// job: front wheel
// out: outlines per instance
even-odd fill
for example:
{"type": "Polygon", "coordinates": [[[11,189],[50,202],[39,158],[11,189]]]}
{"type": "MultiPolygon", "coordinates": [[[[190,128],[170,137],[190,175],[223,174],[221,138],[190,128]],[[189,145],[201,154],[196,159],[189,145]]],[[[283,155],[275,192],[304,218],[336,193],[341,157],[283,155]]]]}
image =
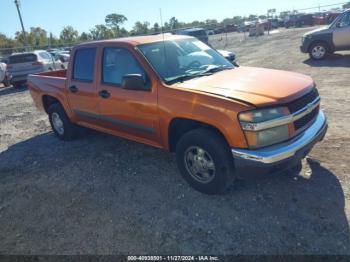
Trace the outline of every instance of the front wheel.
{"type": "Polygon", "coordinates": [[[203,128],[201,128],[189,132],[182,136],[176,147],[176,153],[177,163],[181,173],[184,178],[192,187],[201,192],[207,194],[219,194],[225,192],[228,187],[233,183],[235,171],[232,156],[230,149],[224,138],[215,131],[203,128]]]}
{"type": "Polygon", "coordinates": [[[57,137],[62,140],[67,141],[72,140],[77,137],[78,131],[78,127],[70,121],[63,108],[60,104],[56,103],[50,106],[48,110],[49,120],[52,128],[57,137]]]}
{"type": "Polygon", "coordinates": [[[328,47],[325,43],[319,42],[320,43],[316,43],[311,46],[310,49],[309,53],[310,57],[311,58],[315,60],[321,60],[325,58],[327,56],[329,52],[328,47]]]}

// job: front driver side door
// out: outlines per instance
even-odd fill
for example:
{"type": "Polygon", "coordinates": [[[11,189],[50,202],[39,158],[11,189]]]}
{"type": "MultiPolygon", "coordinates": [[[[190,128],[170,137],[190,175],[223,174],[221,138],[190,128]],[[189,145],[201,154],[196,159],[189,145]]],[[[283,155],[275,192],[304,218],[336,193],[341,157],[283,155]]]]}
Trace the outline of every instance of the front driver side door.
{"type": "Polygon", "coordinates": [[[97,88],[99,96],[99,110],[101,122],[104,126],[115,134],[141,142],[153,145],[159,147],[160,136],[159,129],[159,123],[157,101],[157,91],[156,84],[151,85],[151,80],[140,62],[132,51],[126,47],[122,47],[114,45],[105,45],[102,51],[100,82],[97,88]],[[128,74],[140,74],[143,76],[145,83],[149,86],[149,90],[127,90],[122,88],[122,84],[123,76],[128,74]]]}
{"type": "Polygon", "coordinates": [[[338,49],[345,49],[350,48],[350,12],[346,12],[348,13],[344,13],[335,26],[333,34],[333,42],[337,50],[338,49]]]}

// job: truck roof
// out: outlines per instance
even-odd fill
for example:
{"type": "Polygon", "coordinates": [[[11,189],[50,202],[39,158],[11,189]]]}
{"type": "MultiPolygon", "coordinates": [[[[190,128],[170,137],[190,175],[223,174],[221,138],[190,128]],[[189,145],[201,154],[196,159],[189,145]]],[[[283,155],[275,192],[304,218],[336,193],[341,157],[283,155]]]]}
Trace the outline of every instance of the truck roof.
{"type": "Polygon", "coordinates": [[[105,40],[94,41],[82,43],[77,45],[77,47],[82,46],[99,43],[109,43],[114,42],[119,43],[121,42],[128,43],[135,46],[137,45],[163,41],[174,40],[182,39],[191,38],[191,36],[178,35],[174,35],[169,33],[164,33],[166,34],[149,35],[143,36],[138,36],[130,37],[120,38],[105,40]]]}

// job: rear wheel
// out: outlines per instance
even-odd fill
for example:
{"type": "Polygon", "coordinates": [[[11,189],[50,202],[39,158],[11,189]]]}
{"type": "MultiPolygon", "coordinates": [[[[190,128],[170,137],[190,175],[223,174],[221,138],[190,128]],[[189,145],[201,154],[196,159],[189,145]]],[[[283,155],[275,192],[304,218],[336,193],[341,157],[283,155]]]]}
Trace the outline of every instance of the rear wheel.
{"type": "Polygon", "coordinates": [[[5,78],[3,82],[5,87],[9,87],[11,85],[10,80],[8,76],[5,76],[5,78]]]}
{"type": "Polygon", "coordinates": [[[23,83],[21,82],[13,82],[12,84],[14,88],[21,88],[23,85],[23,83]]]}
{"type": "Polygon", "coordinates": [[[60,104],[56,103],[50,106],[48,110],[49,120],[52,128],[57,137],[62,140],[67,141],[72,140],[77,137],[78,133],[78,127],[70,121],[63,108],[60,104]]]}
{"type": "Polygon", "coordinates": [[[211,194],[219,194],[224,192],[232,183],[234,179],[234,175],[235,171],[232,156],[229,147],[224,139],[215,131],[203,128],[201,128],[189,132],[182,136],[176,147],[176,151],[177,163],[181,173],[185,180],[194,188],[202,193],[211,194]]]}
{"type": "Polygon", "coordinates": [[[325,58],[329,53],[329,49],[327,45],[328,44],[326,44],[322,42],[318,42],[311,45],[309,53],[311,59],[317,60],[321,60],[325,58]]]}

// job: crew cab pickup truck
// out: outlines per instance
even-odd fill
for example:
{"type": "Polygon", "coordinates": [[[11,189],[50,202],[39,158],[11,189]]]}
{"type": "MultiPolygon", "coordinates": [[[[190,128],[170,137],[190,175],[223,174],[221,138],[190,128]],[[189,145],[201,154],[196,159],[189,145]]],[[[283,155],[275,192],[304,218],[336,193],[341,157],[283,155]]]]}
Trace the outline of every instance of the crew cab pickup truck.
{"type": "Polygon", "coordinates": [[[146,144],[176,153],[177,164],[181,173],[191,186],[202,192],[210,194],[222,193],[229,187],[240,169],[245,165],[261,168],[274,168],[288,165],[303,158],[311,149],[313,145],[324,137],[327,127],[326,117],[320,108],[320,98],[314,82],[309,76],[289,72],[249,67],[236,67],[216,51],[197,39],[189,36],[169,35],[154,35],[84,43],[74,47],[67,70],[39,73],[28,76],[28,84],[31,95],[36,105],[47,112],[53,131],[61,140],[71,140],[77,136],[77,126],[83,126],[146,144]]]}

